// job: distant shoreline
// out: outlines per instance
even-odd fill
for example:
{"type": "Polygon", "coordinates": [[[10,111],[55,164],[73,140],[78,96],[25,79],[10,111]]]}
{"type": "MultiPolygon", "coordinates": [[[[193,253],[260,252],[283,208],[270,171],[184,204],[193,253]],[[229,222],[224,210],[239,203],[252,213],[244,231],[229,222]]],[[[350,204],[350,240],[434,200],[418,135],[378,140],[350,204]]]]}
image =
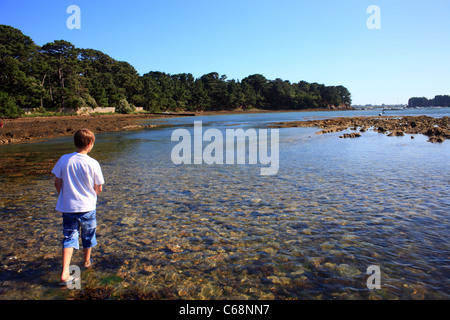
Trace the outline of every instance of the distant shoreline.
{"type": "Polygon", "coordinates": [[[15,119],[8,119],[0,120],[4,126],[0,130],[0,145],[6,145],[44,141],[48,139],[73,135],[78,129],[86,127],[90,129],[96,134],[104,132],[114,132],[132,130],[137,130],[150,127],[157,127],[154,125],[141,125],[136,123],[136,120],[156,119],[167,118],[193,116],[203,116],[235,114],[277,113],[288,112],[307,112],[332,111],[349,110],[347,109],[313,109],[291,110],[265,110],[261,109],[241,110],[215,111],[168,113],[145,113],[123,114],[106,114],[74,115],[23,117],[15,119]]]}

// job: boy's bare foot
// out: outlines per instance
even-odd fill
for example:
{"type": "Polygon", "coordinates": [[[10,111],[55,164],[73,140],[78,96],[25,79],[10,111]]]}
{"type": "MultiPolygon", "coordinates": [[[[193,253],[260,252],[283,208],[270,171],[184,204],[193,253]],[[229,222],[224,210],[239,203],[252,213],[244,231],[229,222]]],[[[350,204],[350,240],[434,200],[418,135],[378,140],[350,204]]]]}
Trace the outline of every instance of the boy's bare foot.
{"type": "Polygon", "coordinates": [[[85,261],[84,267],[87,268],[91,268],[92,266],[92,261],[90,258],[86,263],[85,261]]]}
{"type": "Polygon", "coordinates": [[[63,274],[61,277],[61,282],[67,282],[68,279],[69,281],[70,276],[71,278],[70,274],[63,274]]]}
{"type": "Polygon", "coordinates": [[[61,286],[67,286],[73,284],[75,284],[76,281],[79,281],[79,279],[72,276],[69,276],[68,278],[64,280],[62,279],[60,283],[61,286]]]}

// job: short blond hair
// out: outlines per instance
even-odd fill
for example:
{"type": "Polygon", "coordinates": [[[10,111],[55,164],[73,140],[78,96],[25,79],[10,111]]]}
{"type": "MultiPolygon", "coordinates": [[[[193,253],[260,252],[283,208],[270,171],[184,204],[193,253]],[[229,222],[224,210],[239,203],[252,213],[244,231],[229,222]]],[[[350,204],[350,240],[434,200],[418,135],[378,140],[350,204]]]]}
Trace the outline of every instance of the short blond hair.
{"type": "Polygon", "coordinates": [[[80,149],[84,149],[90,145],[88,144],[94,143],[95,141],[95,136],[93,132],[90,130],[85,128],[77,131],[74,136],[74,142],[76,147],[80,149]]]}

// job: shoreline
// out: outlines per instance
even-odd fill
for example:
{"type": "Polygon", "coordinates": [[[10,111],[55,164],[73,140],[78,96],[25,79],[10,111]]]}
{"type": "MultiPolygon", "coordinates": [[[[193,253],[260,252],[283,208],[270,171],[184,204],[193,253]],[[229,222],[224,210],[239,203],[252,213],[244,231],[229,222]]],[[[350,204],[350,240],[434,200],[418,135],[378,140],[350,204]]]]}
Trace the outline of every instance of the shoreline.
{"type": "MultiPolygon", "coordinates": [[[[90,129],[96,134],[107,132],[132,131],[148,128],[157,127],[159,125],[146,125],[138,124],[136,120],[146,120],[167,118],[243,114],[301,112],[348,111],[352,109],[341,109],[337,110],[325,109],[281,110],[264,110],[260,109],[244,110],[237,109],[229,111],[214,111],[170,113],[150,113],[116,114],[69,115],[26,117],[1,120],[4,126],[0,128],[0,145],[7,145],[42,142],[54,138],[71,136],[79,129],[86,127],[90,129]]],[[[450,138],[450,117],[436,118],[420,115],[422,116],[362,116],[338,117],[319,120],[306,120],[282,122],[273,122],[269,127],[274,128],[303,127],[315,127],[323,129],[316,134],[323,134],[343,131],[351,128],[354,132],[343,134],[340,138],[350,138],[361,137],[361,133],[367,130],[372,130],[392,136],[401,136],[405,134],[422,134],[428,136],[430,142],[442,142],[450,138]]]]}
{"type": "MultiPolygon", "coordinates": [[[[86,127],[90,129],[96,134],[106,132],[111,132],[139,130],[144,128],[155,127],[157,125],[142,125],[136,124],[136,120],[146,120],[166,118],[199,116],[264,113],[299,112],[322,111],[332,111],[332,109],[313,109],[291,110],[265,110],[261,109],[243,110],[238,109],[230,111],[213,111],[191,112],[169,113],[145,113],[123,114],[101,114],[79,115],[40,116],[32,117],[23,117],[15,119],[1,119],[3,126],[0,130],[0,145],[8,145],[26,143],[40,142],[49,139],[73,135],[79,129],[86,127]]],[[[341,110],[349,110],[347,109],[338,109],[341,110]]]]}

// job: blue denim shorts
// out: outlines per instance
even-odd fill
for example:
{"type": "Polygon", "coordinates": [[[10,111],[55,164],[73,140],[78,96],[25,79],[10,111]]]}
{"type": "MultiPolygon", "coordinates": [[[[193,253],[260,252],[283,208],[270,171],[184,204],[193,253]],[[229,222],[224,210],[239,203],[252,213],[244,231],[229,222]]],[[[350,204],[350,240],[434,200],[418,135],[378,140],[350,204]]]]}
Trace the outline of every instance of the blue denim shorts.
{"type": "Polygon", "coordinates": [[[63,213],[63,233],[64,237],[62,241],[63,248],[72,248],[79,249],[79,241],[80,229],[83,248],[89,248],[93,247],[97,245],[96,236],[96,230],[97,226],[96,217],[96,210],[91,211],[83,213],[63,213]]]}

